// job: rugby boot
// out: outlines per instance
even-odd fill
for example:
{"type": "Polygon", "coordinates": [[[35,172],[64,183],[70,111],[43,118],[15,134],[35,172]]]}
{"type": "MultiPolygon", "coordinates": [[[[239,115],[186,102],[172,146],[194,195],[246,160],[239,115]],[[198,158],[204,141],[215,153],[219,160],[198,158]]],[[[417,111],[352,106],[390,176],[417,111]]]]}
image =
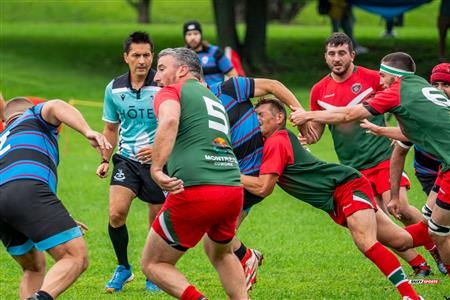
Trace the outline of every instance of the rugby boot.
{"type": "Polygon", "coordinates": [[[435,247],[435,248],[429,251],[429,252],[435,261],[438,268],[439,272],[445,275],[447,274],[447,271],[443,262],[441,258],[437,249],[437,247],[435,247]]]}
{"type": "Polygon", "coordinates": [[[152,292],[157,292],[162,291],[158,286],[148,279],[146,279],[146,290],[152,292]]]}
{"type": "Polygon", "coordinates": [[[413,266],[414,276],[419,277],[426,277],[432,275],[433,275],[433,273],[430,266],[425,262],[417,266],[413,266]]]}
{"type": "Polygon", "coordinates": [[[247,290],[251,290],[253,286],[256,282],[256,279],[258,267],[262,265],[263,257],[262,253],[257,250],[253,249],[247,249],[247,253],[246,254],[241,262],[242,267],[243,266],[246,283],[247,290]]]}
{"type": "Polygon", "coordinates": [[[131,270],[131,265],[129,270],[128,270],[122,265],[118,265],[111,279],[107,284],[105,290],[106,292],[111,293],[122,291],[125,284],[133,280],[134,279],[134,275],[131,270]]]}

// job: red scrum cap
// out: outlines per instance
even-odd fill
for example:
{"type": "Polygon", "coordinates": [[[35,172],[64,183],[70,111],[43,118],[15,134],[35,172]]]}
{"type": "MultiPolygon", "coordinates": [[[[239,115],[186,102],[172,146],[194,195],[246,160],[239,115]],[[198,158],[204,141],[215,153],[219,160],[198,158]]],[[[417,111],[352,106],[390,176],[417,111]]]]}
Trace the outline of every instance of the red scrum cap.
{"type": "Polygon", "coordinates": [[[450,83],[450,63],[442,63],[437,65],[432,69],[432,73],[430,78],[430,82],[434,82],[439,81],[450,83]]]}

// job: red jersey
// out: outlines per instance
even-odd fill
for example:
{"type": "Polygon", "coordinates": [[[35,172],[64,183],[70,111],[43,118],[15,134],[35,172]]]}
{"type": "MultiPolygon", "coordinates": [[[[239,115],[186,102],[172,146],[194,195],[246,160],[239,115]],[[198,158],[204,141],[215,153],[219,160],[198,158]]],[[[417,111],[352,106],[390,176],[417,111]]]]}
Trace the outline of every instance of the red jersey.
{"type": "MultiPolygon", "coordinates": [[[[336,82],[329,74],[312,87],[310,98],[310,107],[312,111],[317,110],[331,110],[340,107],[349,107],[357,105],[367,98],[371,97],[377,92],[382,90],[380,83],[379,73],[356,65],[350,77],[343,82],[336,82]]],[[[374,136],[366,133],[364,129],[360,128],[359,122],[354,122],[329,126],[333,138],[335,150],[341,163],[347,165],[351,166],[359,170],[370,168],[389,158],[391,154],[390,142],[386,137],[374,136]]],[[[371,119],[372,122],[380,126],[384,126],[384,119],[382,115],[371,119]]]]}

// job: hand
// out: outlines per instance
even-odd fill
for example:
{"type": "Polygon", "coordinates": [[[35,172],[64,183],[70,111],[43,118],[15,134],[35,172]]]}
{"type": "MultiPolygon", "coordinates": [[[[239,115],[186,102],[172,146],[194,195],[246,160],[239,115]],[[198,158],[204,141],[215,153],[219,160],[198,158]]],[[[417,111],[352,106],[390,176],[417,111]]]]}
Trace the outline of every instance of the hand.
{"type": "Polygon", "coordinates": [[[100,152],[107,150],[112,149],[111,145],[106,138],[106,137],[96,131],[88,130],[85,134],[85,136],[88,140],[90,144],[100,152]]]}
{"type": "Polygon", "coordinates": [[[290,114],[289,119],[293,124],[293,125],[298,126],[305,124],[308,121],[306,117],[308,113],[302,109],[294,107],[291,107],[291,108],[293,112],[290,114]]]}
{"type": "Polygon", "coordinates": [[[391,198],[391,199],[387,206],[388,210],[395,218],[399,220],[401,219],[400,208],[400,200],[397,198],[391,198]]]}
{"type": "Polygon", "coordinates": [[[148,145],[141,148],[135,156],[137,159],[141,161],[141,163],[151,163],[152,159],[152,150],[153,146],[152,145],[148,145]]]}
{"type": "Polygon", "coordinates": [[[107,177],[109,168],[109,163],[108,163],[105,162],[100,164],[96,171],[96,175],[103,179],[107,177]]]}
{"type": "Polygon", "coordinates": [[[154,170],[152,167],[151,171],[151,175],[154,181],[160,186],[162,190],[164,190],[173,194],[177,194],[183,192],[184,190],[184,184],[182,180],[174,177],[171,177],[166,174],[161,170],[154,170]]]}
{"type": "Polygon", "coordinates": [[[77,225],[81,230],[83,234],[83,236],[85,232],[89,230],[89,228],[84,224],[76,220],[75,221],[75,222],[77,225]]]}
{"type": "Polygon", "coordinates": [[[373,134],[371,135],[379,136],[381,127],[371,122],[366,119],[362,119],[364,120],[361,120],[360,127],[366,129],[366,133],[373,134]]]}
{"type": "Polygon", "coordinates": [[[308,145],[315,144],[320,139],[320,135],[319,134],[311,122],[306,122],[306,123],[300,126],[298,126],[298,129],[301,135],[304,142],[300,141],[303,145],[308,145]]]}

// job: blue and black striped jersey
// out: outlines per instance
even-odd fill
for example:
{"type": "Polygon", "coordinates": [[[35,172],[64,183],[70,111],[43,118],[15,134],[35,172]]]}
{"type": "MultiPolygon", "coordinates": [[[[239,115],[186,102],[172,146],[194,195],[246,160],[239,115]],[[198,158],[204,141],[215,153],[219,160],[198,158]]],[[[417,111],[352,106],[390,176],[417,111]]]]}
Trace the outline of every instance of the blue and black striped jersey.
{"type": "Polygon", "coordinates": [[[233,77],[221,83],[218,83],[210,87],[211,91],[220,99],[227,112],[230,124],[230,131],[232,146],[234,152],[238,160],[241,173],[248,175],[258,175],[262,157],[263,144],[262,137],[256,112],[250,99],[254,96],[255,84],[253,79],[244,77],[233,77]]]}
{"type": "Polygon", "coordinates": [[[224,74],[230,72],[233,68],[231,61],[227,58],[221,49],[216,46],[210,45],[208,46],[204,46],[202,50],[197,53],[202,67],[205,80],[208,85],[211,86],[216,83],[224,81],[224,74]]]}
{"type": "Polygon", "coordinates": [[[5,129],[0,135],[0,186],[11,181],[23,179],[29,179],[41,181],[49,185],[51,190],[56,194],[57,182],[57,167],[59,162],[58,139],[58,132],[57,127],[48,123],[42,118],[41,113],[42,109],[45,104],[40,104],[29,109],[5,129]]]}

